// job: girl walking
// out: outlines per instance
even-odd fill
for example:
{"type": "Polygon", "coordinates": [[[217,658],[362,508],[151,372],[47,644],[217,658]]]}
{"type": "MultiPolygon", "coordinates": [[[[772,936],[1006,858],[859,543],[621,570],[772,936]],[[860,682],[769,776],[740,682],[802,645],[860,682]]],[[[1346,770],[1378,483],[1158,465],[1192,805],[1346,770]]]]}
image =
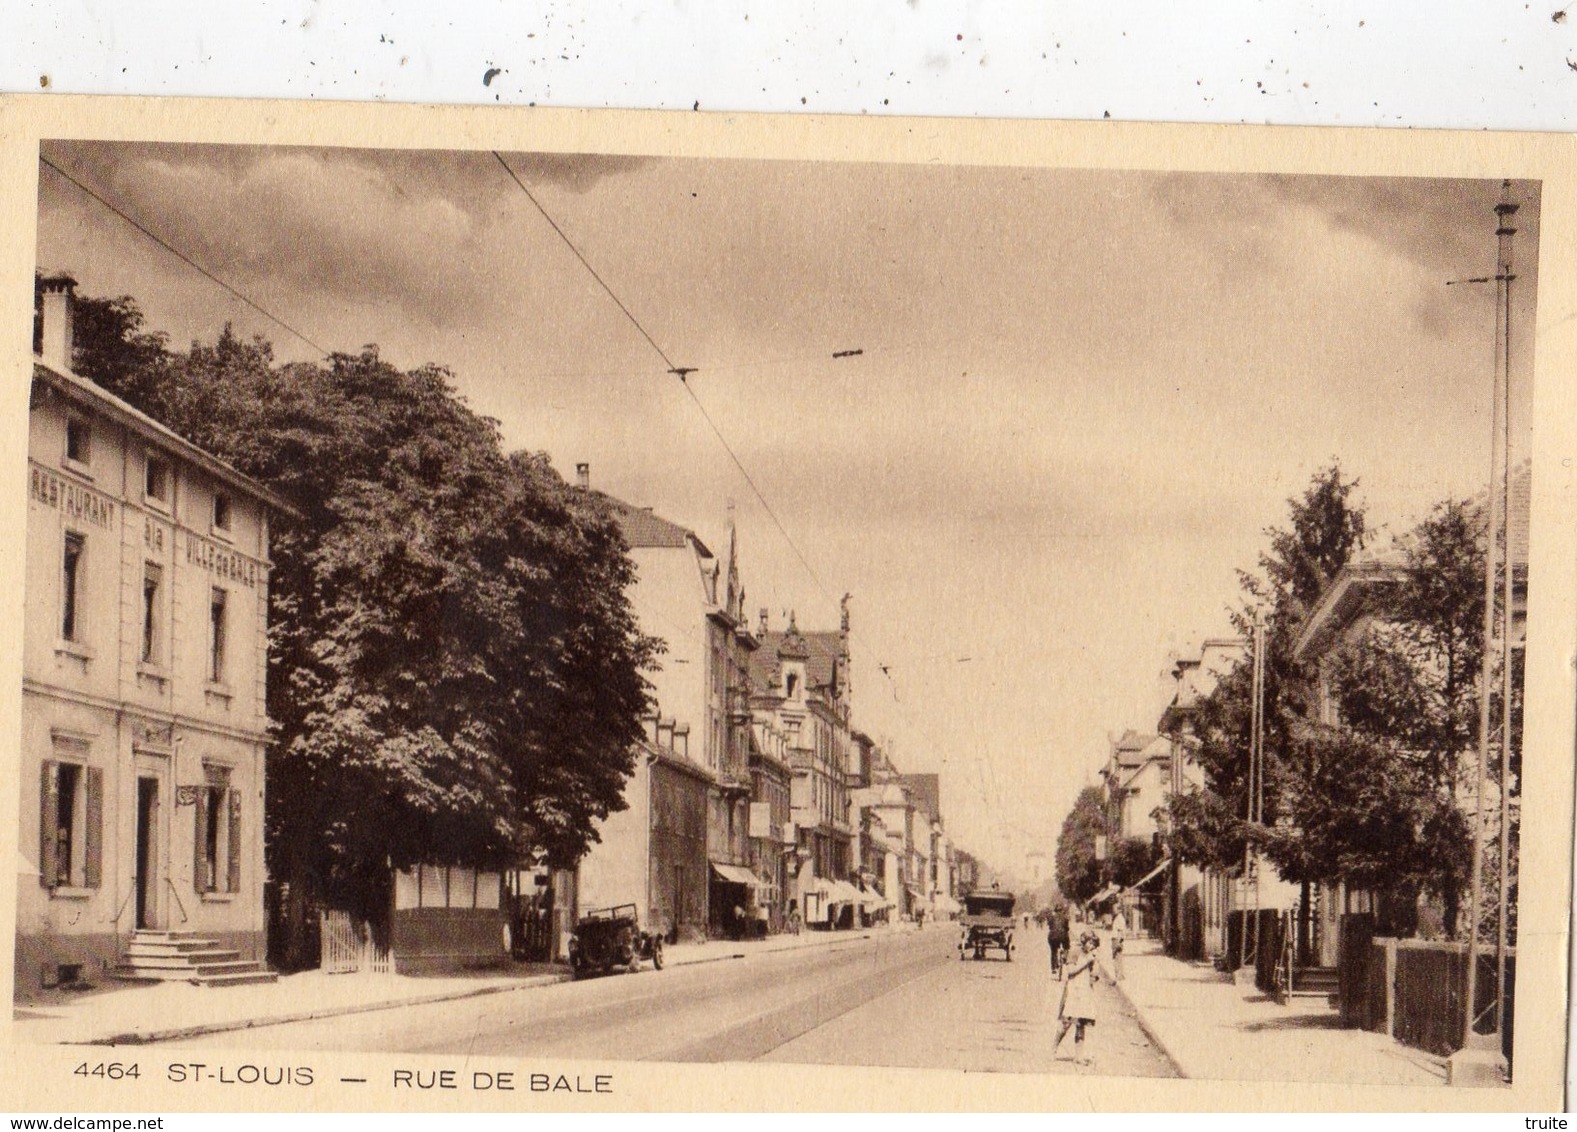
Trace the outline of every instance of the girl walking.
{"type": "Polygon", "coordinates": [[[1071,1028],[1075,1031],[1075,1046],[1074,1059],[1077,1064],[1089,1065],[1091,1060],[1084,1046],[1087,1028],[1095,1026],[1097,1018],[1096,992],[1101,976],[1100,965],[1098,961],[1099,937],[1094,931],[1086,930],[1080,935],[1080,953],[1075,957],[1070,957],[1064,973],[1064,987],[1059,1011],[1060,1027],[1054,1047],[1054,1055],[1071,1028]]]}

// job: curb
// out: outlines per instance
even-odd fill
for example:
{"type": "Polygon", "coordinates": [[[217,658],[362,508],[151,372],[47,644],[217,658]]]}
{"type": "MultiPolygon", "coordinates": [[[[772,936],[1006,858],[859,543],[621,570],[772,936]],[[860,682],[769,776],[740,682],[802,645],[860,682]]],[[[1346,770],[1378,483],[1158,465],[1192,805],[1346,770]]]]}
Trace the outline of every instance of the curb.
{"type": "Polygon", "coordinates": [[[821,949],[832,950],[855,941],[875,938],[875,934],[869,931],[859,934],[851,933],[826,942],[818,941],[812,943],[753,951],[734,951],[718,954],[710,954],[700,958],[677,961],[667,961],[666,967],[682,967],[722,961],[744,959],[753,955],[772,955],[821,949]]]}
{"type": "Polygon", "coordinates": [[[1113,983],[1133,1014],[1140,1029],[1164,1057],[1180,1079],[1190,1079],[1190,1074],[1186,1071],[1173,1053],[1158,1035],[1141,1009],[1137,1006],[1129,995],[1122,981],[1114,979],[1113,983]]]}
{"type": "Polygon", "coordinates": [[[508,985],[486,987],[456,992],[443,992],[415,998],[394,999],[257,1018],[241,1019],[154,1031],[138,1031],[62,1044],[101,1045],[141,1045],[270,1026],[325,1019],[355,1014],[473,998],[555,984],[569,981],[570,975],[536,975],[508,985]]]}

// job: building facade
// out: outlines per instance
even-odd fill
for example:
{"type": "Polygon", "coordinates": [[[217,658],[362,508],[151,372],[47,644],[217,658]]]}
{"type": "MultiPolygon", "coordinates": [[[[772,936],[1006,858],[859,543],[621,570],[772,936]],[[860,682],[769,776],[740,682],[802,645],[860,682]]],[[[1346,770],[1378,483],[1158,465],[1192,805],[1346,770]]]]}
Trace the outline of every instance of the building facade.
{"type": "Polygon", "coordinates": [[[29,419],[22,737],[21,847],[33,873],[19,886],[16,967],[17,992],[99,977],[123,958],[133,931],[196,931],[251,960],[264,959],[264,833],[269,516],[287,506],[270,492],[69,369],[72,279],[42,278],[43,352],[35,358],[29,419]]]}
{"type": "Polygon", "coordinates": [[[828,927],[851,924],[857,915],[858,889],[850,884],[852,831],[847,780],[851,749],[848,613],[845,604],[840,631],[801,633],[793,614],[785,631],[772,631],[762,610],[757,636],[760,647],[752,656],[751,679],[755,716],[784,734],[793,775],[790,794],[797,843],[789,897],[807,925],[828,927]]]}
{"type": "MultiPolygon", "coordinates": [[[[694,532],[644,509],[598,492],[620,526],[637,572],[629,596],[643,632],[664,640],[661,668],[649,675],[660,727],[683,741],[657,742],[667,753],[663,777],[677,807],[687,813],[694,782],[706,782],[704,822],[707,867],[694,876],[679,862],[655,877],[647,905],[666,910],[654,927],[686,939],[695,934],[743,936],[759,931],[763,882],[754,870],[750,826],[753,781],[750,658],[758,645],[743,616],[744,591],[740,585],[735,532],[730,518],[728,559],[722,563],[694,532]],[[700,771],[679,782],[680,768],[700,771]]],[[[588,852],[581,871],[595,877],[633,872],[611,867],[603,858],[630,858],[647,834],[633,825],[614,823],[588,852]]],[[[643,900],[637,891],[619,899],[609,890],[606,898],[617,903],[643,900]]],[[[577,467],[581,488],[590,491],[588,466],[577,467]]]]}

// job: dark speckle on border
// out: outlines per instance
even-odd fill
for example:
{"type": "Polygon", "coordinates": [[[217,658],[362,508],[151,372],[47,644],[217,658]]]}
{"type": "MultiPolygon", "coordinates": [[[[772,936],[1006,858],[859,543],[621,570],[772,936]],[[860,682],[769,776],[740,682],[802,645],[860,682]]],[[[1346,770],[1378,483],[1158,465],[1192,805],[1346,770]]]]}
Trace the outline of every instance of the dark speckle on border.
{"type": "Polygon", "coordinates": [[[482,81],[485,86],[490,86],[492,80],[502,73],[502,69],[497,67],[489,67],[484,73],[482,81]]]}

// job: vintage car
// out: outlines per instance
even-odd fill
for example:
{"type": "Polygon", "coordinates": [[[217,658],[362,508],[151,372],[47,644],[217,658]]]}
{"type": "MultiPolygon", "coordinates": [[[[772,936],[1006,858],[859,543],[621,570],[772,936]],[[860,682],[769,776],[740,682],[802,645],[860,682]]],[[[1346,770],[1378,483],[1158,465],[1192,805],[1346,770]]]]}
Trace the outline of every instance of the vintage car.
{"type": "Polygon", "coordinates": [[[967,893],[963,898],[963,914],[959,920],[962,931],[959,944],[960,959],[984,959],[989,949],[1000,949],[1007,961],[1012,961],[1015,898],[1012,894],[994,890],[967,893]]]}
{"type": "Polygon", "coordinates": [[[580,918],[568,942],[568,954],[573,976],[579,978],[595,973],[605,973],[616,967],[638,970],[642,960],[650,960],[653,970],[661,970],[663,963],[663,942],[660,935],[640,929],[636,905],[627,904],[591,911],[580,918]]]}

